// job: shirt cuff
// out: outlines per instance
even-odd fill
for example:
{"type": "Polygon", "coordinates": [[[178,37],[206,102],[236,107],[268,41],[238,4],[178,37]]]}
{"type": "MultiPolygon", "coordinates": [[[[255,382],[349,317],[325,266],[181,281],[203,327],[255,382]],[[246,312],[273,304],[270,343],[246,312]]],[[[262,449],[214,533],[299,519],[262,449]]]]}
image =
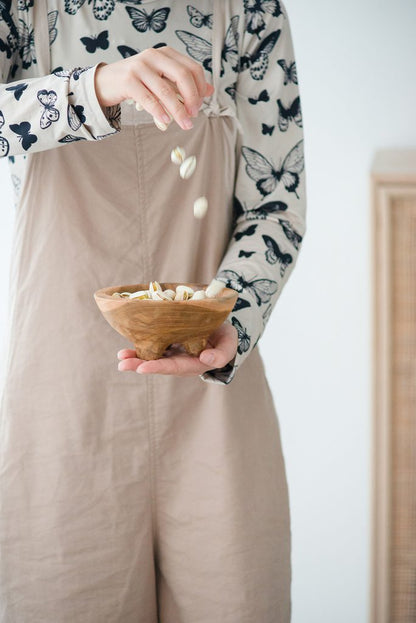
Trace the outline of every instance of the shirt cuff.
{"type": "Polygon", "coordinates": [[[84,126],[94,139],[99,140],[120,131],[120,126],[119,122],[120,114],[120,106],[102,107],[98,100],[95,89],[95,74],[98,67],[104,63],[98,63],[97,65],[87,68],[79,74],[74,74],[71,78],[71,89],[73,93],[70,103],[75,107],[78,103],[84,107],[85,121],[84,126]]]}

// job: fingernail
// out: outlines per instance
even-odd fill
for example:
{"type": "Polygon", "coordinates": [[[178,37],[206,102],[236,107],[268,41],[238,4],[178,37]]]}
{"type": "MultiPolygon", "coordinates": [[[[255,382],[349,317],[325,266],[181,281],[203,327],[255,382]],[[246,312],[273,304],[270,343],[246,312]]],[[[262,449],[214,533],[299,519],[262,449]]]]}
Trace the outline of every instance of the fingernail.
{"type": "Polygon", "coordinates": [[[118,369],[119,371],[123,371],[122,363],[121,361],[118,365],[118,369]]]}
{"type": "Polygon", "coordinates": [[[213,364],[215,360],[215,356],[211,353],[202,353],[200,357],[200,359],[204,364],[209,365],[213,364]]]}
{"type": "Polygon", "coordinates": [[[189,119],[185,119],[182,123],[184,129],[189,129],[193,128],[193,124],[191,120],[189,119]]]}
{"type": "Polygon", "coordinates": [[[140,374],[146,372],[143,370],[141,370],[141,367],[143,366],[139,365],[136,370],[136,372],[140,374]]]}

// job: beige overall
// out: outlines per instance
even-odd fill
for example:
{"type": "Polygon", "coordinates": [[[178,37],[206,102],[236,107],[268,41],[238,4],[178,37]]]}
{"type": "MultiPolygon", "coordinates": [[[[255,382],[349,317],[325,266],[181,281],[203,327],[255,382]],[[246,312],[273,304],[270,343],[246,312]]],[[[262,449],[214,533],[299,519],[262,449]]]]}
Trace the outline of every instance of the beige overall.
{"type": "MultiPolygon", "coordinates": [[[[256,347],[228,386],[201,381],[199,377],[144,376],[117,371],[117,351],[130,345],[105,322],[93,299],[93,292],[103,286],[151,281],[210,281],[219,265],[230,237],[238,123],[226,110],[215,116],[199,115],[193,131],[185,133],[173,123],[164,134],[135,111],[125,109],[121,133],[97,142],[82,141],[31,155],[15,226],[11,275],[11,330],[0,426],[0,623],[290,623],[290,529],[288,491],[278,422],[259,352],[256,347]],[[196,174],[188,180],[180,180],[176,167],[168,166],[170,149],[179,143],[199,157],[196,174]],[[210,186],[211,200],[206,219],[195,221],[192,211],[193,200],[210,186]]],[[[222,51],[214,40],[216,63],[222,51]]]]}

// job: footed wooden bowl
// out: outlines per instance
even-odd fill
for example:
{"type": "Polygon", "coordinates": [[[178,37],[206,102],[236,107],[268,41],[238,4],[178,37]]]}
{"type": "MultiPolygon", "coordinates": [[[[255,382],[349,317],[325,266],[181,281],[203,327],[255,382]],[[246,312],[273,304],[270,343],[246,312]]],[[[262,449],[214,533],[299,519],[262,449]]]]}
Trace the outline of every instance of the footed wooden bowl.
{"type": "MultiPolygon", "coordinates": [[[[171,344],[181,344],[189,355],[198,356],[205,347],[210,334],[223,323],[235,305],[238,294],[235,290],[225,287],[217,297],[198,300],[178,301],[164,301],[118,298],[111,295],[116,292],[132,292],[148,289],[148,283],[142,284],[113,286],[101,289],[94,293],[95,300],[104,317],[113,328],[133,343],[138,357],[145,360],[159,359],[171,344]]],[[[176,289],[176,285],[187,285],[196,290],[205,289],[208,284],[184,283],[161,283],[162,289],[176,289]]]]}

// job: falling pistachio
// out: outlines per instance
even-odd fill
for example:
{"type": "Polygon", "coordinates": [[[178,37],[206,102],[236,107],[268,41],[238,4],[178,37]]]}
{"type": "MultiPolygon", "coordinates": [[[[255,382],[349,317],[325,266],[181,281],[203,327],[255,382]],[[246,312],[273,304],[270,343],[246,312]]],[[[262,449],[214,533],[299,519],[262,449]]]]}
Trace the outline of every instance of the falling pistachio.
{"type": "Polygon", "coordinates": [[[172,150],[171,155],[171,160],[174,164],[181,165],[184,160],[185,160],[186,156],[185,150],[182,147],[178,146],[172,150]]]}
{"type": "Polygon", "coordinates": [[[194,203],[193,211],[194,213],[195,218],[202,219],[205,215],[207,211],[208,207],[208,202],[207,198],[203,196],[204,197],[199,197],[194,203]]]}
{"type": "Polygon", "coordinates": [[[182,179],[187,179],[191,177],[194,172],[196,168],[196,157],[194,156],[190,156],[184,160],[180,166],[180,175],[182,179]]]}

